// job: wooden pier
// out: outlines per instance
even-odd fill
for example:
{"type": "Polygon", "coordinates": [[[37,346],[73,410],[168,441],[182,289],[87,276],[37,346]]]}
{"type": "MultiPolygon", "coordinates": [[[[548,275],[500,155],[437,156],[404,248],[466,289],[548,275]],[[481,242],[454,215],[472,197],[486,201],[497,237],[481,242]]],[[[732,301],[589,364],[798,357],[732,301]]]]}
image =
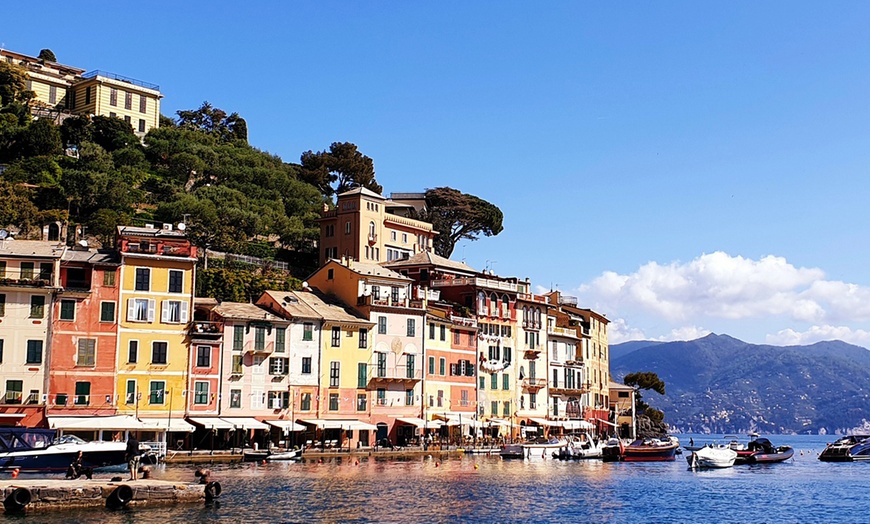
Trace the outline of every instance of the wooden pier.
{"type": "Polygon", "coordinates": [[[219,482],[211,482],[207,485],[149,479],[141,479],[134,481],[113,481],[106,479],[81,480],[58,479],[17,478],[0,480],[0,487],[6,512],[11,513],[61,510],[71,508],[80,508],[99,507],[111,510],[126,507],[164,505],[183,503],[203,503],[219,496],[221,489],[219,482]]]}

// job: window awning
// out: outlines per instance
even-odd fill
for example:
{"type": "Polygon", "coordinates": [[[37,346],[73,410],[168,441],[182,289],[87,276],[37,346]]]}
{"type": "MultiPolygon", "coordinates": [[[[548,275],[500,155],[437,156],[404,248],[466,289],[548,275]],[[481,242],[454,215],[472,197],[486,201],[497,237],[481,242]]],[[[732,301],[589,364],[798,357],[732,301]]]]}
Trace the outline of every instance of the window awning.
{"type": "Polygon", "coordinates": [[[357,430],[375,430],[378,428],[374,425],[357,420],[350,419],[342,420],[318,419],[299,419],[304,424],[313,425],[320,429],[334,429],[357,430]]]}
{"type": "Polygon", "coordinates": [[[428,421],[420,418],[410,417],[400,417],[395,420],[403,423],[413,425],[419,427],[423,427],[427,425],[428,421]]]}
{"type": "Polygon", "coordinates": [[[468,417],[454,418],[450,418],[443,424],[449,426],[468,426],[478,428],[486,426],[483,422],[478,421],[474,419],[469,415],[468,417]]]}
{"type": "Polygon", "coordinates": [[[48,417],[49,426],[51,429],[70,430],[128,430],[155,429],[152,427],[148,426],[132,415],[108,415],[106,416],[64,416],[48,417]]]}
{"type": "Polygon", "coordinates": [[[286,432],[299,432],[304,431],[307,429],[304,425],[296,423],[290,420],[265,420],[264,422],[267,424],[280,429],[286,432]]]}
{"type": "Polygon", "coordinates": [[[488,423],[492,425],[504,426],[508,427],[511,426],[511,422],[503,419],[496,418],[492,418],[488,420],[488,423]]]}
{"type": "Polygon", "coordinates": [[[220,417],[225,421],[231,424],[235,429],[248,430],[266,430],[270,429],[268,425],[250,417],[220,417]]]}
{"type": "Polygon", "coordinates": [[[206,429],[234,429],[234,425],[217,417],[199,417],[195,418],[190,416],[189,421],[206,429]]]}
{"type": "Polygon", "coordinates": [[[585,420],[566,420],[561,423],[562,427],[568,430],[583,429],[590,429],[595,428],[593,424],[585,420]]]}
{"type": "Polygon", "coordinates": [[[155,429],[159,431],[176,432],[193,432],[196,427],[182,419],[178,418],[171,419],[165,418],[144,418],[140,420],[149,428],[146,429],[155,429]]]}

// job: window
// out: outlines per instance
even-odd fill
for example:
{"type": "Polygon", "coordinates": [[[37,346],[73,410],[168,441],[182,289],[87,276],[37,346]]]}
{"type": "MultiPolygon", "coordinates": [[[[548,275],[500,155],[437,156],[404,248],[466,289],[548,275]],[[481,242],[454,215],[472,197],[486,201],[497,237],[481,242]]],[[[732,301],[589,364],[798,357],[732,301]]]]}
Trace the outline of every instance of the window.
{"type": "Polygon", "coordinates": [[[386,353],[379,352],[377,355],[377,377],[386,377],[386,353]]]}
{"type": "Polygon", "coordinates": [[[242,325],[235,325],[233,332],[233,344],[232,349],[240,352],[243,348],[244,342],[245,327],[242,325]]]}
{"type": "MultiPolygon", "coordinates": [[[[140,95],[139,98],[139,112],[142,113],[146,113],[147,111],[147,99],[144,95],[140,95]]],[[[144,120],[140,120],[140,122],[144,122],[144,120]]]]}
{"type": "Polygon", "coordinates": [[[51,281],[52,279],[53,268],[53,264],[49,263],[41,263],[40,265],[39,280],[47,281],[51,281]]]}
{"type": "Polygon", "coordinates": [[[368,347],[368,333],[366,328],[360,328],[359,333],[359,348],[364,349],[368,347]]]}
{"type": "Polygon", "coordinates": [[[165,395],[165,381],[151,381],[150,384],[149,404],[163,404],[165,395]]]}
{"type": "Polygon", "coordinates": [[[331,330],[331,347],[340,347],[340,336],[341,332],[340,327],[333,327],[331,330]]]}
{"type": "Polygon", "coordinates": [[[479,389],[484,390],[485,388],[485,376],[480,376],[479,381],[479,389]]]}
{"type": "Polygon", "coordinates": [[[340,362],[332,361],[330,364],[330,387],[339,387],[340,379],[340,362]]]}
{"type": "Polygon", "coordinates": [[[391,302],[394,306],[395,305],[399,303],[399,288],[395,286],[394,286],[392,287],[391,288],[391,302]]]}
{"type": "Polygon", "coordinates": [[[152,342],[152,352],[151,363],[153,364],[166,365],[168,362],[168,342],[152,342]]]}
{"type": "Polygon", "coordinates": [[[511,416],[510,411],[510,402],[508,401],[504,401],[503,403],[502,416],[507,418],[511,416]]]}
{"type": "Polygon", "coordinates": [[[43,340],[28,340],[27,343],[26,364],[41,364],[42,362],[43,340]]]}
{"type": "Polygon", "coordinates": [[[327,270],[327,280],[333,280],[334,278],[334,270],[331,268],[327,270]]]}
{"type": "Polygon", "coordinates": [[[504,361],[510,363],[512,360],[512,351],[510,347],[504,347],[503,350],[503,354],[502,356],[504,361]]]}
{"type": "Polygon", "coordinates": [[[113,106],[117,106],[118,90],[114,88],[110,88],[110,105],[113,106]]]}
{"type": "Polygon", "coordinates": [[[498,408],[499,404],[498,401],[491,401],[491,412],[492,416],[497,416],[498,414],[498,408]]]}
{"type": "Polygon", "coordinates": [[[439,337],[440,341],[446,341],[446,326],[442,325],[440,327],[440,332],[439,337]]]}
{"type": "Polygon", "coordinates": [[[134,289],[137,291],[150,291],[150,269],[146,268],[136,268],[135,273],[135,285],[134,289]]]}
{"type": "Polygon", "coordinates": [[[435,357],[433,356],[429,356],[428,359],[428,371],[429,375],[434,375],[435,373],[435,357]]]}
{"type": "Polygon", "coordinates": [[[124,108],[128,110],[132,110],[132,93],[129,92],[125,92],[125,99],[124,108]]]}
{"type": "Polygon", "coordinates": [[[311,411],[311,406],[312,394],[310,393],[302,393],[300,403],[300,411],[311,411]]]}
{"type": "Polygon", "coordinates": [[[430,322],[429,325],[429,339],[434,341],[435,337],[435,332],[436,328],[435,324],[430,322]]]}
{"type": "Polygon", "coordinates": [[[56,104],[57,102],[57,87],[53,85],[49,87],[49,103],[52,104],[56,104]]]}
{"type": "Polygon", "coordinates": [[[357,393],[357,411],[365,412],[367,408],[367,393],[357,393]]]}
{"type": "Polygon", "coordinates": [[[442,356],[439,361],[439,373],[442,377],[446,375],[446,359],[442,356]]]}
{"type": "Polygon", "coordinates": [[[383,388],[379,388],[376,390],[377,402],[376,400],[377,405],[382,405],[380,406],[386,405],[386,390],[383,388]]]}
{"type": "Polygon", "coordinates": [[[263,365],[265,361],[265,357],[261,356],[254,356],[252,361],[253,375],[265,375],[266,371],[264,365],[263,365]]]}
{"type": "Polygon", "coordinates": [[[286,328],[280,327],[275,329],[275,353],[284,353],[286,350],[286,328]]]}
{"type": "Polygon", "coordinates": [[[168,292],[173,293],[183,293],[183,278],[184,272],[180,270],[169,270],[168,292]]]}
{"type": "Polygon", "coordinates": [[[254,340],[254,349],[257,351],[263,351],[265,347],[266,329],[267,328],[260,326],[255,327],[254,340]]]}
{"type": "Polygon", "coordinates": [[[402,242],[403,244],[407,244],[408,242],[408,237],[407,233],[403,233],[402,236],[402,242]]]}
{"type": "Polygon", "coordinates": [[[380,286],[373,285],[371,288],[372,299],[376,301],[381,299],[380,298],[380,286]]]}
{"type": "Polygon", "coordinates": [[[194,404],[199,405],[207,405],[209,402],[209,383],[205,381],[196,381],[194,385],[194,404]]]}
{"type": "Polygon", "coordinates": [[[358,379],[357,388],[361,389],[366,388],[368,379],[367,374],[367,363],[358,363],[358,379]]]}
{"type": "Polygon", "coordinates": [[[509,374],[507,373],[503,373],[502,378],[502,389],[506,391],[510,390],[510,385],[509,374]]]}
{"type": "Polygon", "coordinates": [[[329,405],[328,409],[331,411],[337,411],[339,408],[339,393],[329,393],[329,405]]]}
{"type": "Polygon", "coordinates": [[[268,406],[270,409],[277,410],[284,409],[289,407],[289,391],[268,391],[268,406]]]}
{"type": "Polygon", "coordinates": [[[301,370],[302,374],[311,374],[312,358],[313,357],[302,357],[302,361],[301,370]]]}
{"type": "Polygon", "coordinates": [[[415,336],[415,319],[411,318],[407,320],[407,337],[411,337],[415,336]]]}
{"type": "Polygon", "coordinates": [[[188,319],[188,309],[189,305],[187,301],[171,300],[164,300],[161,304],[161,322],[166,323],[178,324],[179,323],[187,323],[188,319]]]}
{"type": "Polygon", "coordinates": [[[345,234],[347,235],[351,234],[351,223],[350,221],[346,221],[345,224],[345,234]]]}
{"type": "Polygon", "coordinates": [[[4,340],[2,339],[0,339],[0,364],[4,363],[3,362],[3,356],[4,340]]]}
{"type": "Polygon", "coordinates": [[[391,231],[391,241],[396,241],[397,239],[397,232],[395,231],[391,231]]]}
{"type": "Polygon", "coordinates": [[[386,334],[387,332],[387,317],[383,316],[379,316],[378,319],[378,334],[386,334]]]}
{"type": "Polygon", "coordinates": [[[496,373],[492,373],[490,376],[491,380],[491,389],[494,390],[498,389],[498,377],[496,373]]]}
{"type": "Polygon", "coordinates": [[[93,86],[88,86],[85,91],[85,104],[89,104],[91,103],[92,89],[93,86]]]}
{"type": "Polygon", "coordinates": [[[5,315],[6,295],[4,294],[0,294],[0,317],[6,316],[5,315]]]}
{"type": "Polygon", "coordinates": [[[232,389],[230,392],[230,408],[241,408],[241,390],[237,389],[232,389]]]}
{"type": "Polygon", "coordinates": [[[103,287],[114,287],[116,282],[116,270],[105,270],[103,274],[103,287]]]}
{"type": "Polygon", "coordinates": [[[264,396],[262,390],[252,390],[251,395],[251,400],[250,405],[251,409],[262,409],[263,407],[264,396]]]}
{"type": "Polygon", "coordinates": [[[138,352],[139,344],[138,340],[130,340],[128,346],[128,354],[127,363],[137,363],[138,359],[138,352]]]}
{"type": "Polygon", "coordinates": [[[125,404],[132,404],[137,403],[137,387],[136,380],[126,380],[126,385],[125,404]]]}
{"type": "Polygon", "coordinates": [[[76,361],[76,366],[95,367],[95,351],[96,339],[85,339],[83,338],[78,340],[78,345],[76,361]]]}
{"type": "Polygon", "coordinates": [[[303,334],[302,341],[313,341],[313,323],[303,323],[303,334]]]}
{"type": "Polygon", "coordinates": [[[415,378],[415,355],[409,354],[406,357],[406,378],[415,378]]]}
{"type": "Polygon", "coordinates": [[[105,301],[100,303],[100,322],[115,322],[115,303],[113,302],[105,301]]]}
{"type": "Polygon", "coordinates": [[[529,403],[530,409],[534,410],[535,409],[537,408],[537,394],[535,393],[530,393],[529,396],[529,403]]]}
{"type": "Polygon", "coordinates": [[[20,280],[34,280],[34,263],[30,262],[21,262],[20,267],[20,280]]]}
{"type": "Polygon", "coordinates": [[[289,358],[283,357],[271,357],[269,360],[269,374],[274,376],[287,375],[289,371],[289,358]]]}
{"type": "Polygon", "coordinates": [[[74,405],[90,405],[90,392],[91,386],[90,382],[75,382],[75,390],[74,405]]]}
{"type": "Polygon", "coordinates": [[[199,367],[207,368],[211,366],[211,346],[205,345],[197,345],[196,348],[196,366],[199,367]]]}
{"type": "Polygon", "coordinates": [[[232,363],[231,374],[239,375],[243,374],[243,355],[232,355],[232,363]]]}
{"type": "Polygon", "coordinates": [[[4,400],[6,404],[18,404],[22,403],[23,389],[23,381],[19,380],[6,380],[6,392],[4,400]]]}
{"type": "Polygon", "coordinates": [[[412,389],[408,389],[406,390],[405,401],[406,406],[410,406],[414,405],[414,390],[412,389]]]}
{"type": "Polygon", "coordinates": [[[138,122],[138,130],[140,133],[144,133],[146,128],[146,121],[143,119],[139,119],[138,122]]]}
{"type": "Polygon", "coordinates": [[[59,319],[62,320],[72,321],[75,320],[75,310],[76,300],[62,299],[60,302],[60,310],[59,319]]]}
{"type": "Polygon", "coordinates": [[[30,318],[44,318],[45,302],[45,296],[39,295],[31,295],[30,318]]]}

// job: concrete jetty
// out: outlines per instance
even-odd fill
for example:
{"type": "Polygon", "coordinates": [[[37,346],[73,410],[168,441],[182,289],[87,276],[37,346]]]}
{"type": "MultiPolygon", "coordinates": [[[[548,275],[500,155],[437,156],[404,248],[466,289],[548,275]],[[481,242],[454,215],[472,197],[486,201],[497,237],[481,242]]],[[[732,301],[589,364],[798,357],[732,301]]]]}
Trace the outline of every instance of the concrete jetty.
{"type": "Polygon", "coordinates": [[[6,513],[61,510],[71,508],[80,508],[99,507],[111,509],[119,509],[123,507],[162,505],[182,503],[202,503],[220,495],[221,488],[219,483],[212,482],[207,485],[149,479],[117,482],[106,479],[81,480],[57,479],[17,478],[0,480],[0,488],[6,513]]]}

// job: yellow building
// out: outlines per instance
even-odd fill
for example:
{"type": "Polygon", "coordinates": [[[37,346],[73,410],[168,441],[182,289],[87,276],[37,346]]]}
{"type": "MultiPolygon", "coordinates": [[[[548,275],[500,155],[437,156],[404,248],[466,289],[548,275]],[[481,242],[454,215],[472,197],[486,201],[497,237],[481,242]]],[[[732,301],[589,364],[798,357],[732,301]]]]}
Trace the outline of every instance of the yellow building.
{"type": "Polygon", "coordinates": [[[87,72],[81,69],[5,50],[0,50],[0,59],[24,67],[28,76],[28,89],[34,92],[36,96],[31,102],[32,110],[35,116],[55,118],[59,122],[64,115],[97,115],[121,118],[130,124],[136,134],[141,138],[153,127],[159,127],[161,93],[158,85],[99,70],[87,72]]]}
{"type": "Polygon", "coordinates": [[[158,228],[122,226],[118,228],[116,247],[121,256],[119,306],[119,318],[117,390],[119,394],[118,411],[123,414],[135,414],[144,420],[151,418],[160,420],[184,419],[189,354],[186,339],[188,321],[192,310],[196,257],[196,247],[192,246],[183,231],[174,230],[170,224],[158,228]]]}

